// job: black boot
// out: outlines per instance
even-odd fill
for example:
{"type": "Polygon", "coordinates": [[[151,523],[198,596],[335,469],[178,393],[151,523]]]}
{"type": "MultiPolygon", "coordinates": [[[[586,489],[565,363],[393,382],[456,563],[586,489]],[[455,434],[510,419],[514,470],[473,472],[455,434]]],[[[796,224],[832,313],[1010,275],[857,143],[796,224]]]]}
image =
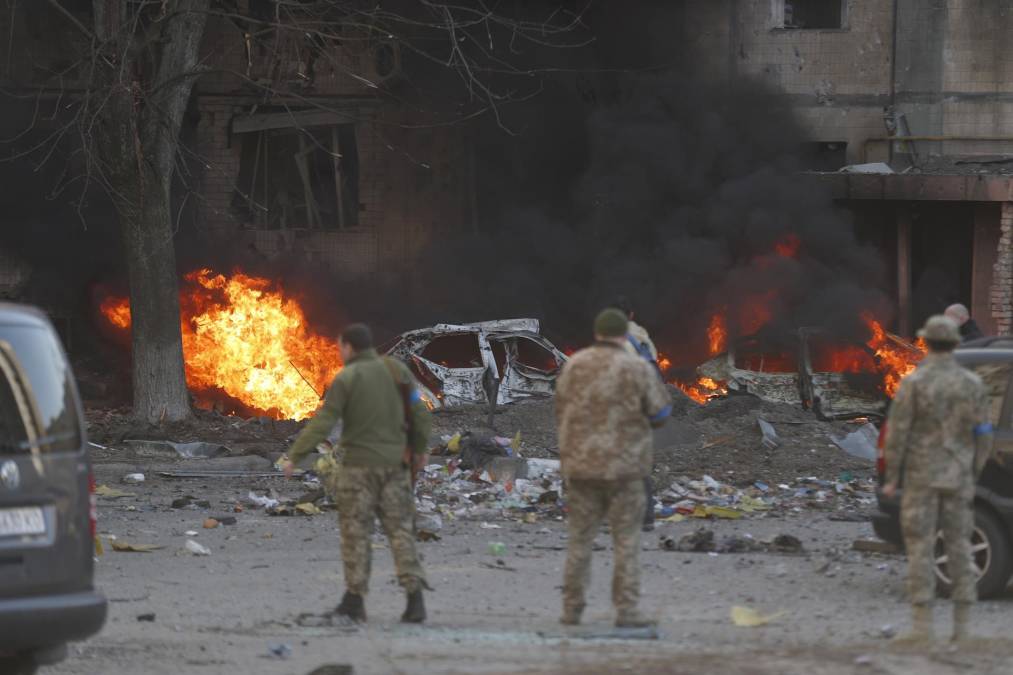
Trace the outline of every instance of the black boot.
{"type": "Polygon", "coordinates": [[[341,602],[335,610],[335,614],[346,617],[354,621],[363,623],[367,621],[367,617],[365,609],[363,596],[359,594],[346,591],[341,602]]]}
{"type": "Polygon", "coordinates": [[[423,623],[426,618],[426,613],[422,590],[412,592],[408,593],[406,609],[401,619],[403,623],[423,623]]]}

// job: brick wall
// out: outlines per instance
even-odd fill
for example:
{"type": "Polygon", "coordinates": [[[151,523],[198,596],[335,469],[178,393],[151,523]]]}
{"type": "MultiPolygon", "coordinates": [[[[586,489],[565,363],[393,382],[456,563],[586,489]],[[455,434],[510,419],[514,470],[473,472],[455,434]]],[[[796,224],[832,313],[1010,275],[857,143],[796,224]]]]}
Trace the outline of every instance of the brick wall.
{"type": "Polygon", "coordinates": [[[993,269],[993,284],[991,288],[991,304],[992,314],[998,335],[1010,335],[1013,330],[1013,202],[1003,202],[1001,207],[1000,224],[1000,234],[997,259],[993,269]]]}
{"type": "MultiPolygon", "coordinates": [[[[409,267],[435,234],[463,227],[471,216],[465,206],[469,185],[465,158],[467,145],[461,127],[406,129],[419,124],[419,120],[405,118],[399,106],[374,99],[375,91],[347,73],[354,72],[370,77],[371,57],[367,49],[354,40],[348,50],[337,47],[314,62],[312,81],[298,76],[307,67],[295,35],[273,53],[248,52],[240,30],[228,21],[209,21],[206,44],[213,54],[213,72],[198,83],[197,108],[200,114],[195,146],[202,177],[200,193],[200,219],[207,230],[271,256],[295,254],[310,263],[366,275],[388,267],[409,267]],[[233,119],[250,114],[266,105],[312,110],[316,106],[333,110],[347,110],[356,121],[356,137],[359,160],[359,227],[344,231],[293,230],[286,232],[252,229],[241,212],[232,208],[242,155],[243,135],[230,133],[233,119]],[[271,76],[271,95],[262,86],[271,76]]],[[[250,186],[238,186],[245,193],[250,186]]]]}

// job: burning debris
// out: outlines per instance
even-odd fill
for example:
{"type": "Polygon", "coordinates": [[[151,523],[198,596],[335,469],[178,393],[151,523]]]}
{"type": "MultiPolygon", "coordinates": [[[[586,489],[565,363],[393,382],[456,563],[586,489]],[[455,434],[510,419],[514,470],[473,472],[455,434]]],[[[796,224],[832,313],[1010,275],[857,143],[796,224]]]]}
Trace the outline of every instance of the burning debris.
{"type": "Polygon", "coordinates": [[[556,377],[567,357],[539,333],[539,322],[535,319],[514,319],[459,325],[443,324],[404,333],[380,350],[404,361],[427,390],[422,393],[430,408],[489,402],[503,404],[527,398],[552,396],[556,377]]]}
{"type": "MultiPolygon", "coordinates": [[[[275,282],[237,272],[228,276],[201,268],[185,275],[180,294],[182,338],[187,382],[199,406],[282,419],[305,419],[317,409],[322,394],[341,367],[340,354],[334,341],[316,334],[308,325],[302,307],[275,282]]],[[[101,302],[100,311],[113,329],[122,332],[129,331],[131,321],[129,300],[111,295],[101,302]]]]}

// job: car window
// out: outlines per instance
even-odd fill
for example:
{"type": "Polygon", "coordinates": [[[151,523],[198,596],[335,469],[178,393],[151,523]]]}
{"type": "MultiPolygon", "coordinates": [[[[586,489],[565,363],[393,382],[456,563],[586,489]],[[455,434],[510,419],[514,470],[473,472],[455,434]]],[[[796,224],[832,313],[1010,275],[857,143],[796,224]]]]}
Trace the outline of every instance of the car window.
{"type": "MultiPolygon", "coordinates": [[[[10,378],[12,366],[6,362],[0,365],[0,454],[11,454],[26,451],[29,447],[29,436],[23,412],[27,412],[27,399],[16,394],[15,387],[10,378]]],[[[0,359],[4,359],[4,355],[0,354],[0,359]]]]}
{"type": "Polygon", "coordinates": [[[419,355],[434,363],[450,368],[479,368],[484,366],[477,333],[457,333],[434,337],[419,355]]]}
{"type": "Polygon", "coordinates": [[[47,451],[74,451],[81,447],[80,425],[76,406],[72,374],[53,332],[41,327],[19,326],[1,326],[0,338],[10,344],[31,388],[37,410],[41,436],[39,443],[41,449],[47,451]]]}
{"type": "Polygon", "coordinates": [[[543,347],[534,341],[527,338],[519,337],[516,340],[517,358],[518,363],[524,366],[548,373],[554,372],[558,367],[555,357],[552,352],[543,347]]]}

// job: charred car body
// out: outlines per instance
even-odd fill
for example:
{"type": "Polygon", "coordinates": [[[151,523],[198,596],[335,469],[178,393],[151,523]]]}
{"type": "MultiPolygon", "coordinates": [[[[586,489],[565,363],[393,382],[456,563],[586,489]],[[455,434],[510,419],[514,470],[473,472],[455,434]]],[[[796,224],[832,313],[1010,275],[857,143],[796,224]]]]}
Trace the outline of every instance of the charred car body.
{"type": "Polygon", "coordinates": [[[407,332],[380,348],[381,352],[397,358],[406,363],[426,390],[423,395],[430,407],[435,408],[484,403],[504,404],[523,399],[549,396],[553,394],[556,378],[567,357],[539,332],[539,322],[535,319],[514,319],[466,324],[438,324],[432,327],[407,332]]]}
{"type": "MultiPolygon", "coordinates": [[[[793,343],[790,347],[771,351],[760,337],[754,336],[738,340],[733,348],[698,367],[699,374],[714,381],[723,383],[728,389],[752,394],[769,401],[797,405],[812,410],[820,419],[840,419],[862,416],[882,416],[889,398],[884,387],[889,368],[883,363],[883,350],[876,350],[861,342],[836,339],[823,330],[814,328],[800,328],[793,337],[793,343]]],[[[892,334],[884,333],[882,337],[890,354],[902,354],[913,363],[922,357],[917,347],[892,334]]]]}

